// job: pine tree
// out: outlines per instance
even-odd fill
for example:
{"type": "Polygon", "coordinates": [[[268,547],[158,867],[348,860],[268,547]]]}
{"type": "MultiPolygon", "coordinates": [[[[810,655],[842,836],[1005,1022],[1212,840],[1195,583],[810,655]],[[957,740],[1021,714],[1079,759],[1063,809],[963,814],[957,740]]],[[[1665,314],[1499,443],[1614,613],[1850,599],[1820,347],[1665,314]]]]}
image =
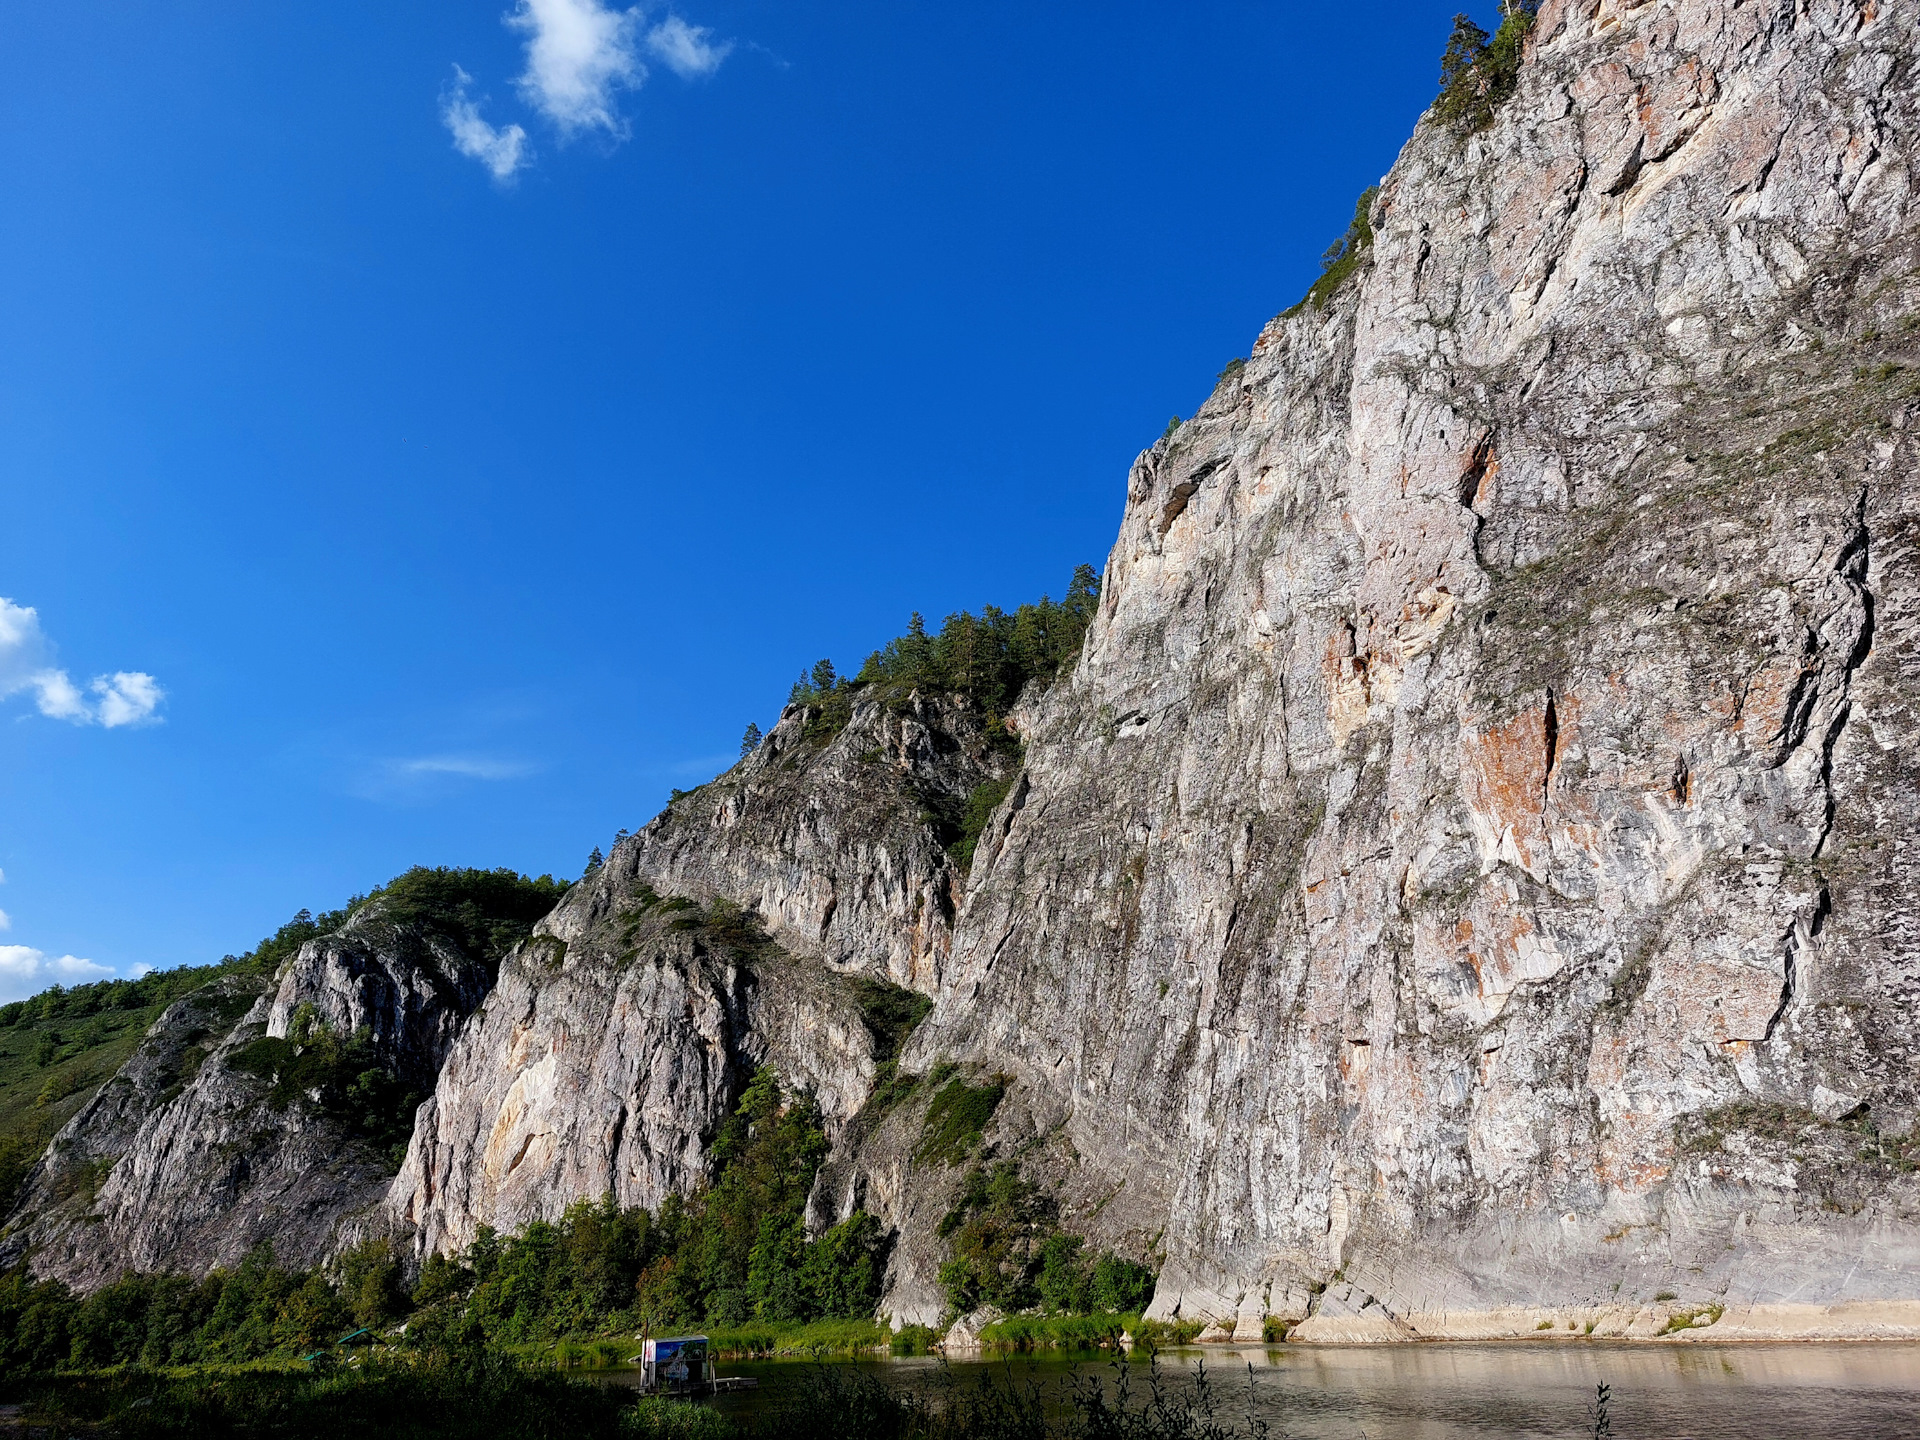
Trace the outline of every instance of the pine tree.
{"type": "Polygon", "coordinates": [[[1491,117],[1491,108],[1487,102],[1485,79],[1480,70],[1480,62],[1486,53],[1490,36],[1467,15],[1463,13],[1454,16],[1452,33],[1443,55],[1440,81],[1441,89],[1433,110],[1440,118],[1466,131],[1480,129],[1491,117]]]}
{"type": "Polygon", "coordinates": [[[745,759],[759,746],[763,738],[762,733],[756,723],[749,722],[740,743],[740,758],[745,759]]]}
{"type": "Polygon", "coordinates": [[[813,667],[809,678],[811,687],[816,694],[824,694],[834,688],[837,678],[834,665],[830,659],[820,659],[813,667]]]}
{"type": "Polygon", "coordinates": [[[584,875],[590,875],[602,867],[604,863],[604,857],[600,849],[595,845],[588,859],[584,875]]]}

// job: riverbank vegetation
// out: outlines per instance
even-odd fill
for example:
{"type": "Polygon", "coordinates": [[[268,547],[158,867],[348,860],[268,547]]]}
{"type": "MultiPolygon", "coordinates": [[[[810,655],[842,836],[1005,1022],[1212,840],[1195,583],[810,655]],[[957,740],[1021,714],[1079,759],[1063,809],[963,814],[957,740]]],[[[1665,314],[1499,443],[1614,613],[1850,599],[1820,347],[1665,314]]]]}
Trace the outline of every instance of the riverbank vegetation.
{"type": "Polygon", "coordinates": [[[10,1390],[7,1398],[24,1406],[27,1422],[59,1435],[108,1434],[127,1440],[188,1435],[216,1440],[356,1440],[466,1440],[648,1437],[652,1440],[1188,1440],[1265,1439],[1271,1428],[1256,1408],[1250,1382],[1243,1393],[1205,1373],[1169,1380],[1151,1360],[1145,1367],[1125,1362],[1069,1375],[1052,1385],[996,1367],[980,1367],[968,1378],[943,1370],[926,1386],[891,1386],[864,1370],[820,1364],[795,1371],[784,1395],[756,1414],[728,1415],[696,1403],[636,1398],[632,1391],[527,1369],[497,1356],[470,1363],[417,1363],[375,1359],[347,1368],[121,1371],[41,1378],[10,1390]]]}

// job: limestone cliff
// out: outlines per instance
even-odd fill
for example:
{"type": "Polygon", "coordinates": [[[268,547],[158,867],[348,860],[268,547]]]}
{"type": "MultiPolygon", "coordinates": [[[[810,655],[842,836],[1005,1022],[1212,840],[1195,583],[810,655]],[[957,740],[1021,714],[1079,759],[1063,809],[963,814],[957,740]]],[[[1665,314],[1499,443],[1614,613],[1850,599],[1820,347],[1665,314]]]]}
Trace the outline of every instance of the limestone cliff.
{"type": "Polygon", "coordinates": [[[884,1309],[901,1321],[939,1318],[937,1229],[959,1170],[915,1156],[926,1094],[873,1096],[880,1052],[861,987],[886,981],[936,1002],[900,1060],[909,1075],[952,1064],[1010,1087],[980,1145],[1055,1189],[1069,1226],[1160,1266],[1155,1311],[1255,1327],[1273,1313],[1317,1340],[1580,1333],[1920,1334],[1920,940],[1914,933],[1920,598],[1909,555],[1920,525],[1920,229],[1914,209],[1920,15],[1882,0],[1548,0],[1511,96],[1477,134],[1423,120],[1371,204],[1372,244],[1343,285],[1275,320],[1198,414],[1140,457],[1080,662],[1010,716],[1017,758],[958,700],[867,693],[844,724],[793,706],[757,752],[629,838],[509,955],[492,990],[441,973],[428,1000],[354,1004],[316,949],[182,1083],[176,1055],[204,1022],[172,1011],[128,1072],[63,1133],[38,1180],[35,1268],[92,1280],[126,1264],[212,1263],[263,1235],[312,1237],[299,1260],[375,1225],[438,1249],[608,1193],[646,1205],[704,1182],[713,1131],[753,1067],[770,1062],[817,1094],[836,1146],[810,1209],[820,1226],[863,1204],[899,1231],[884,1309]],[[224,1062],[306,1005],[372,1032],[432,1090],[393,1184],[308,1123],[262,1125],[263,1082],[224,1062]],[[965,875],[945,848],[968,795],[1013,778],[965,875]]]}
{"type": "Polygon", "coordinates": [[[828,733],[818,712],[794,705],[752,755],[615,847],[603,867],[585,878],[505,965],[499,985],[451,1054],[386,1206],[393,1222],[426,1250],[466,1244],[481,1223],[504,1229],[559,1214],[574,1200],[612,1194],[622,1203],[653,1206],[708,1179],[707,1146],[755,1068],[766,1063],[813,1092],[835,1140],[866,1101],[875,1080],[875,1040],[853,980],[933,989],[945,960],[960,881],[940,835],[972,789],[1010,764],[971,707],[913,696],[894,706],[864,700],[839,732],[828,733]]]}
{"type": "MultiPolygon", "coordinates": [[[[935,1010],[906,1062],[946,1055],[1016,1072],[1049,1168],[1098,1235],[1162,1248],[1161,1313],[1313,1316],[1302,1336],[1524,1333],[1565,1311],[1612,1330],[1663,1326],[1651,1296],[1729,1307],[1721,1328],[1920,1326],[1920,1188],[1861,1121],[1906,1134],[1916,1109],[1913,813],[1916,460],[1916,13],[1911,5],[1553,2],[1542,10],[1516,95],[1477,136],[1424,122],[1379,191],[1370,262],[1328,305],[1283,315],[1197,417],[1139,458],[1083,663],[1025,713],[1026,769],[979,853],[935,1010]]],[[[928,1276],[898,1275],[899,1310],[928,1309],[928,1276]]]]}

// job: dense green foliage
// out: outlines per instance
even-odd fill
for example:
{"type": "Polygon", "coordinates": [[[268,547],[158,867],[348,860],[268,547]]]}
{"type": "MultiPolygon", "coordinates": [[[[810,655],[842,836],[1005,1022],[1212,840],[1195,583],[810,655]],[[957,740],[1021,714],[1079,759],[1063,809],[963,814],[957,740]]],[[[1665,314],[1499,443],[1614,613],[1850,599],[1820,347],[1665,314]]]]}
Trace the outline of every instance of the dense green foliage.
{"type": "Polygon", "coordinates": [[[1287,313],[1295,313],[1309,305],[1316,309],[1323,309],[1333,295],[1357,269],[1375,239],[1369,213],[1380,189],[1376,184],[1363,191],[1356,203],[1354,214],[1346,231],[1322,256],[1322,274],[1310,288],[1306,296],[1287,313]]]}
{"type": "Polygon", "coordinates": [[[1030,681],[1048,681],[1077,658],[1086,629],[1093,617],[1100,589],[1100,575],[1089,565],[1076,568],[1063,602],[1044,597],[1008,613],[987,605],[978,616],[964,610],[948,616],[937,634],[930,634],[918,613],[911,617],[907,631],[870,655],[855,677],[839,676],[830,660],[821,660],[793,686],[788,702],[811,707],[807,734],[824,738],[844,727],[855,699],[866,692],[903,697],[914,690],[966,695],[994,720],[1004,715],[1030,681]]]}
{"type": "Polygon", "coordinates": [[[853,982],[865,1024],[874,1041],[874,1059],[883,1066],[895,1060],[911,1033],[932,1009],[933,1002],[930,997],[891,983],[861,976],[853,982]]]}
{"type": "Polygon", "coordinates": [[[167,1374],[146,1370],[52,1377],[38,1382],[24,1394],[33,1415],[64,1434],[101,1427],[124,1440],[169,1436],[338,1440],[359,1437],[383,1440],[482,1440],[636,1436],[678,1440],[719,1440],[733,1432],[720,1415],[691,1406],[634,1401],[631,1393],[520,1368],[498,1356],[467,1363],[420,1365],[386,1358],[344,1367],[199,1371],[167,1374]]]}
{"type": "Polygon", "coordinates": [[[1054,1314],[1138,1314],[1151,1299],[1156,1278],[1147,1268],[1113,1254],[1086,1255],[1083,1241],[1059,1230],[1057,1205],[1041,1187],[1022,1178],[1014,1164],[1005,1161],[968,1172],[957,1205],[942,1218],[937,1233],[951,1244],[952,1257],[940,1268],[939,1277],[954,1313],[964,1313],[988,1303],[1010,1313],[1037,1308],[1054,1314]]]}
{"type": "Polygon", "coordinates": [[[1457,15],[1442,59],[1440,91],[1433,108],[1435,116],[1465,135],[1490,126],[1496,109],[1516,92],[1526,39],[1535,24],[1539,0],[1505,0],[1502,23],[1491,38],[1465,14],[1457,15]]]}
{"type": "Polygon", "coordinates": [[[554,908],[570,886],[546,874],[532,879],[505,867],[490,870],[415,866],[371,893],[350,902],[349,915],[377,902],[379,915],[398,924],[416,924],[444,933],[474,957],[494,962],[531,933],[532,926],[554,908]]]}
{"type": "Polygon", "coordinates": [[[931,1082],[939,1086],[929,1104],[915,1157],[918,1161],[954,1165],[962,1161],[978,1142],[1007,1089],[1003,1080],[995,1079],[982,1086],[972,1086],[960,1078],[947,1079],[936,1073],[929,1076],[931,1082]]]}
{"type": "Polygon", "coordinates": [[[971,792],[960,821],[960,835],[948,848],[963,871],[970,869],[978,843],[994,811],[1011,789],[1014,776],[985,781],[971,792]]]}

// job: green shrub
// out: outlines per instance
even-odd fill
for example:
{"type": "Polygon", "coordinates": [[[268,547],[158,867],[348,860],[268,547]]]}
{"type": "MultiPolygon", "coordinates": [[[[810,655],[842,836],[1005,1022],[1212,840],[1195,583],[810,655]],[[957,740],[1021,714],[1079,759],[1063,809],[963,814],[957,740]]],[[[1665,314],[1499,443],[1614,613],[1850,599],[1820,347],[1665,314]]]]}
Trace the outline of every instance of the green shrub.
{"type": "Polygon", "coordinates": [[[1023,1179],[1012,1162],[1001,1162],[988,1169],[975,1168],[965,1177],[958,1203],[936,1226],[938,1237],[949,1241],[952,1257],[939,1268],[938,1277],[954,1313],[960,1314],[988,1304],[1012,1313],[1039,1304],[1037,1280],[1044,1262],[1044,1246],[1058,1232],[1056,1203],[1039,1186],[1023,1179]]]}
{"type": "Polygon", "coordinates": [[[1138,1325],[1138,1315],[1107,1312],[1080,1312],[1043,1315],[1017,1315],[982,1328],[982,1342],[995,1347],[1021,1351],[1052,1349],[1093,1349],[1112,1344],[1138,1325]]]}
{"type": "Polygon", "coordinates": [[[979,841],[994,812],[1009,792],[1015,777],[1010,775],[1003,779],[985,781],[970,793],[961,822],[959,836],[949,847],[949,852],[963,871],[969,871],[979,841]]]}
{"type": "Polygon", "coordinates": [[[899,1356],[929,1354],[940,1338],[939,1332],[925,1325],[907,1325],[892,1333],[889,1342],[890,1353],[899,1356]]]}
{"type": "Polygon", "coordinates": [[[163,1373],[140,1369],[42,1380],[27,1393],[29,1411],[60,1433],[105,1431],[125,1440],[183,1436],[289,1440],[374,1440],[492,1440],[496,1437],[610,1437],[627,1434],[708,1437],[727,1433],[712,1429],[627,1429],[633,1397],[612,1389],[518,1367],[500,1356],[470,1366],[424,1366],[369,1358],[351,1367],[163,1373]]]}
{"type": "Polygon", "coordinates": [[[282,1108],[311,1102],[317,1092],[319,1110],[341,1123],[351,1137],[364,1141],[397,1172],[411,1136],[415,1112],[426,1096],[392,1074],[375,1052],[370,1031],[364,1026],[343,1040],[321,1022],[310,1021],[298,1028],[307,1036],[306,1044],[271,1036],[261,1037],[227,1055],[227,1067],[268,1081],[270,1103],[282,1108]]]}
{"type": "Polygon", "coordinates": [[[1366,188],[1357,200],[1353,217],[1346,232],[1322,256],[1322,273],[1302,299],[1286,313],[1294,315],[1309,305],[1317,310],[1324,308],[1334,294],[1357,269],[1375,240],[1370,220],[1371,208],[1380,191],[1377,185],[1366,188]]]}
{"type": "Polygon", "coordinates": [[[998,1078],[982,1086],[969,1086],[964,1079],[955,1078],[942,1085],[929,1104],[915,1158],[920,1161],[956,1166],[977,1145],[1005,1093],[1006,1083],[998,1078]]]}
{"type": "Polygon", "coordinates": [[[705,1405],[656,1397],[648,1397],[640,1400],[620,1415],[619,1432],[622,1436],[641,1437],[645,1440],[732,1440],[739,1432],[734,1423],[725,1416],[705,1405]]]}
{"type": "Polygon", "coordinates": [[[1465,14],[1455,15],[1452,31],[1442,59],[1440,91],[1433,107],[1436,117],[1466,135],[1490,126],[1496,111],[1517,89],[1525,42],[1535,23],[1539,0],[1505,0],[1502,23],[1491,38],[1465,14]]]}

